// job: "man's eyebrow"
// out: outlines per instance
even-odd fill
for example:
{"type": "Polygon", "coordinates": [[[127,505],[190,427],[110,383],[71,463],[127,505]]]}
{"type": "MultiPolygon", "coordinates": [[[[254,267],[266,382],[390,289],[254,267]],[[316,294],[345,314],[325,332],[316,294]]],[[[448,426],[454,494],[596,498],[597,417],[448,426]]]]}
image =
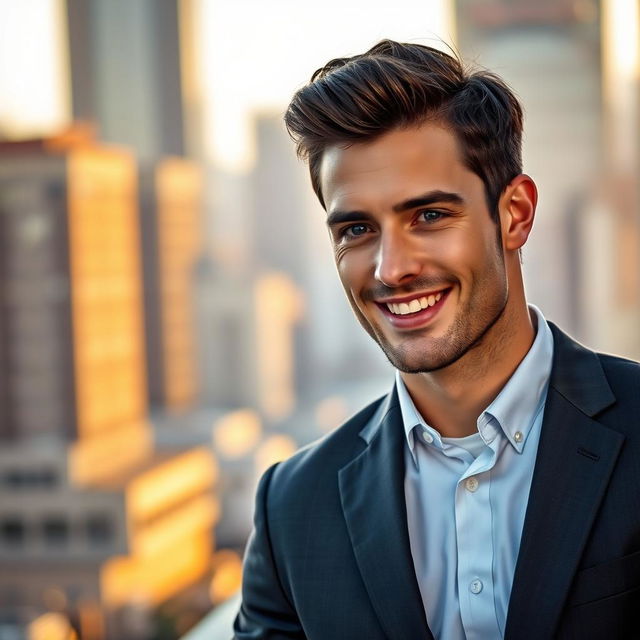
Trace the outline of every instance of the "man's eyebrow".
{"type": "Polygon", "coordinates": [[[334,210],[327,215],[326,222],[328,227],[347,222],[359,222],[363,220],[369,220],[372,216],[366,212],[357,210],[351,211],[334,210]]]}
{"type": "Polygon", "coordinates": [[[466,200],[459,194],[451,192],[447,192],[439,190],[435,190],[407,200],[393,206],[393,211],[398,213],[419,207],[429,206],[438,203],[445,203],[459,205],[464,205],[466,200]]]}
{"type": "MultiPolygon", "coordinates": [[[[461,195],[453,192],[447,192],[439,190],[435,190],[403,201],[393,206],[392,208],[394,212],[399,213],[419,207],[429,206],[438,203],[444,203],[453,204],[461,206],[467,203],[461,195]]],[[[334,210],[327,215],[326,223],[328,227],[348,222],[358,222],[370,219],[371,215],[365,211],[357,210],[334,210]]]]}

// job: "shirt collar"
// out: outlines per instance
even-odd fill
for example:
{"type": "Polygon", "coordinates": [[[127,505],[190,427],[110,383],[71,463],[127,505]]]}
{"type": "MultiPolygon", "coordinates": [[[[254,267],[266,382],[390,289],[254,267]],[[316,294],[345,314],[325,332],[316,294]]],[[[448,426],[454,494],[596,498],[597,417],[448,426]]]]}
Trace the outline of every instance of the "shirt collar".
{"type": "MultiPolygon", "coordinates": [[[[501,431],[518,453],[522,452],[537,416],[544,406],[553,357],[553,335],[541,311],[533,305],[529,305],[529,309],[537,324],[536,338],[526,355],[498,395],[478,418],[478,430],[486,444],[490,444],[501,431]]],[[[441,435],[426,423],[416,408],[398,371],[396,371],[396,385],[407,442],[414,461],[417,465],[415,450],[415,427],[425,428],[433,438],[433,445],[442,449],[441,435]]]]}
{"type": "Polygon", "coordinates": [[[530,305],[530,309],[537,322],[537,333],[532,347],[501,391],[478,419],[479,430],[482,435],[483,425],[489,423],[494,418],[513,447],[521,453],[537,417],[544,406],[553,361],[553,338],[549,327],[542,313],[537,307],[530,305]]]}

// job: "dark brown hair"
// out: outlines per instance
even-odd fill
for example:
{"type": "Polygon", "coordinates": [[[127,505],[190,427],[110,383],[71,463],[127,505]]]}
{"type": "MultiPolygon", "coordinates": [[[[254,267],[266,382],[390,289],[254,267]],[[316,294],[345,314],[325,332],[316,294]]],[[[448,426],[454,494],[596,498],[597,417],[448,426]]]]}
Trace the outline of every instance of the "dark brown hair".
{"type": "Polygon", "coordinates": [[[333,59],[313,74],[310,82],[295,94],[285,114],[285,124],[297,147],[298,155],[308,161],[313,188],[321,203],[325,205],[319,182],[319,168],[322,156],[327,147],[371,140],[393,129],[435,121],[451,129],[458,139],[464,164],[483,180],[488,206],[494,220],[498,220],[497,204],[504,189],[514,177],[521,173],[521,143],[523,119],[521,106],[512,91],[498,76],[486,71],[467,72],[458,58],[428,46],[383,40],[362,55],[333,59]]]}

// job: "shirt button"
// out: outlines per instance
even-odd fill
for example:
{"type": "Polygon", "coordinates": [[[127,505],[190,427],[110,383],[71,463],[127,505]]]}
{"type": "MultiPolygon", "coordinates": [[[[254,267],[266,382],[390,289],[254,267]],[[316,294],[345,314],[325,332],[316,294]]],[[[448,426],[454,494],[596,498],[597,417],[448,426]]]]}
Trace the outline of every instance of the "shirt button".
{"type": "Polygon", "coordinates": [[[520,443],[521,442],[523,438],[523,434],[519,431],[516,431],[514,434],[514,439],[516,443],[520,443]]]}
{"type": "Polygon", "coordinates": [[[468,491],[473,493],[477,490],[479,483],[476,477],[475,476],[471,476],[465,480],[465,486],[468,491]]]}
{"type": "Polygon", "coordinates": [[[474,579],[470,584],[469,587],[470,591],[474,594],[478,594],[482,591],[483,587],[483,585],[482,581],[478,579],[474,579]]]}
{"type": "Polygon", "coordinates": [[[434,441],[433,436],[426,430],[422,432],[422,438],[425,443],[430,444],[434,441]]]}

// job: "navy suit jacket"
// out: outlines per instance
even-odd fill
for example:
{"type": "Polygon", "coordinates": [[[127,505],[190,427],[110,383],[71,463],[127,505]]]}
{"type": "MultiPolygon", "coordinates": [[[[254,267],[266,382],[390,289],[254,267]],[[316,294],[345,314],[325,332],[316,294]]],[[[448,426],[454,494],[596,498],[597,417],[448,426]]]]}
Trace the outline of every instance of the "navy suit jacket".
{"type": "MultiPolygon", "coordinates": [[[[258,486],[254,528],[245,556],[242,605],[234,626],[236,640],[262,639],[357,640],[433,640],[425,615],[410,552],[404,493],[404,433],[396,391],[367,407],[327,437],[268,470],[258,486]]],[[[505,636],[506,640],[589,639],[626,640],[640,637],[640,364],[587,350],[551,325],[554,336],[554,359],[538,451],[508,611],[505,636]]]]}

